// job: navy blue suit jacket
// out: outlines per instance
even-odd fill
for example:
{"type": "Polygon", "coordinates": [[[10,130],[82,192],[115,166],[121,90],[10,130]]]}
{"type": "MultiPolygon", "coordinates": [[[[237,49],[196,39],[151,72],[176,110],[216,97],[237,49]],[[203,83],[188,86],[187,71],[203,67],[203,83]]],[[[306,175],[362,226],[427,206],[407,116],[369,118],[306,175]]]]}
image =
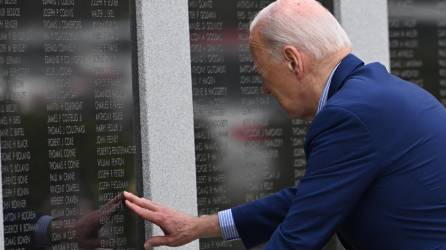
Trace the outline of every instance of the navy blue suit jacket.
{"type": "Polygon", "coordinates": [[[354,55],[348,55],[340,64],[333,77],[326,106],[314,119],[306,136],[305,147],[307,158],[307,173],[297,187],[289,188],[260,200],[231,209],[236,226],[245,246],[249,248],[269,240],[266,249],[289,249],[306,250],[321,249],[333,234],[337,233],[347,249],[374,250],[435,250],[446,249],[446,110],[432,95],[415,85],[391,75],[380,63],[366,65],[354,55]]]}

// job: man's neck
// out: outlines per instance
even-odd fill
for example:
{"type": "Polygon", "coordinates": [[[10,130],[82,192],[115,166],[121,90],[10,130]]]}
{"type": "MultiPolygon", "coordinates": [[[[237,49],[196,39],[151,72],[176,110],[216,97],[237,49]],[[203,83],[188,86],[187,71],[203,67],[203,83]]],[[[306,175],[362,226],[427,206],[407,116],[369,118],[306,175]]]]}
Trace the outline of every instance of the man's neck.
{"type": "Polygon", "coordinates": [[[324,89],[327,83],[332,72],[341,61],[351,52],[351,48],[347,48],[339,52],[316,63],[313,68],[314,70],[312,75],[311,84],[313,88],[313,92],[312,105],[314,106],[313,113],[313,117],[316,115],[320,99],[322,95],[324,89]]]}

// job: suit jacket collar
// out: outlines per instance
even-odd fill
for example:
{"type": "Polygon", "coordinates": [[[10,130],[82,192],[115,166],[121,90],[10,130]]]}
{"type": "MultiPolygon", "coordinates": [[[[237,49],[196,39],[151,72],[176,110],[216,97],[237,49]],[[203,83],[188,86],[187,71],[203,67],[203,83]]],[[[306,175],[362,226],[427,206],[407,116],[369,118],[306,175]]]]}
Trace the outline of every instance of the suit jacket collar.
{"type": "Polygon", "coordinates": [[[333,96],[336,92],[340,90],[349,76],[351,76],[354,71],[358,68],[364,65],[364,62],[354,55],[353,54],[349,54],[343,59],[334,73],[329,90],[327,99],[328,99],[333,96]]]}

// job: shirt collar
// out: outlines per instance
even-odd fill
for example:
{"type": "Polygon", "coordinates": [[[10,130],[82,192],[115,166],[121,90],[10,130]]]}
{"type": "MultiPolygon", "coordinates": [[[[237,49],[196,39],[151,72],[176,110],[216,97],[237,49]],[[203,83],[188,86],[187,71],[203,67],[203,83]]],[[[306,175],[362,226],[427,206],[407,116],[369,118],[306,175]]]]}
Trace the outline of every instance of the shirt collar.
{"type": "Polygon", "coordinates": [[[329,91],[334,73],[340,64],[341,63],[337,64],[331,72],[325,86],[319,101],[318,108],[316,114],[317,114],[323,109],[326,104],[329,91]]]}

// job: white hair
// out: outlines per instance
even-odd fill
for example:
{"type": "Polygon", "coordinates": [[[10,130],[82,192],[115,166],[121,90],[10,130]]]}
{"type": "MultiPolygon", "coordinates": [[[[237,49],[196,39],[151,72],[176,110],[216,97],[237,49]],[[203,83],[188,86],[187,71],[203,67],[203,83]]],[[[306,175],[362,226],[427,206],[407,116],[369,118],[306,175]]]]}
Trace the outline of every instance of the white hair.
{"type": "Polygon", "coordinates": [[[276,60],[281,58],[282,50],[285,45],[292,45],[314,57],[317,61],[346,48],[351,48],[351,42],[345,31],[331,13],[321,5],[323,10],[321,15],[313,15],[302,12],[299,8],[298,0],[295,2],[297,3],[290,6],[280,8],[279,1],[275,1],[260,11],[251,22],[250,29],[251,33],[255,26],[259,23],[259,32],[266,43],[272,55],[276,60]]]}

